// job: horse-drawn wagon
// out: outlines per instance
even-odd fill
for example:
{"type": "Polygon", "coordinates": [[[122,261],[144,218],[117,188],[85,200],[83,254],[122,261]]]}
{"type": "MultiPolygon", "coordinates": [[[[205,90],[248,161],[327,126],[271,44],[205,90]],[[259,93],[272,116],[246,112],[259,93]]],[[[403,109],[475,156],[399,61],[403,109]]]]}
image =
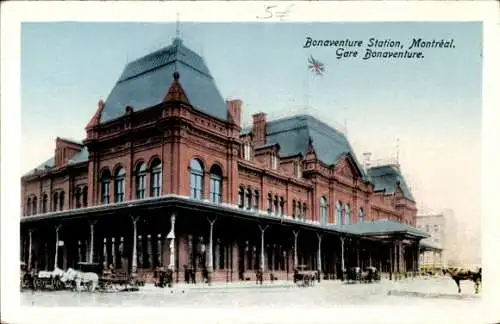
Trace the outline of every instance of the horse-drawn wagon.
{"type": "Polygon", "coordinates": [[[380,280],[380,275],[378,271],[375,267],[367,267],[364,271],[359,267],[352,267],[346,270],[346,281],[349,283],[358,282],[362,282],[369,283],[380,280]]]}
{"type": "MultiPolygon", "coordinates": [[[[90,290],[98,289],[102,291],[130,290],[133,286],[136,291],[134,279],[126,273],[112,270],[114,269],[107,268],[106,270],[103,264],[98,263],[78,262],[79,271],[75,278],[80,279],[80,285],[85,285],[90,290]],[[95,282],[93,278],[97,278],[97,282],[95,282]]],[[[75,283],[77,290],[79,289],[78,284],[75,283]]]]}
{"type": "Polygon", "coordinates": [[[304,265],[298,265],[294,270],[293,280],[295,284],[296,283],[301,286],[310,286],[314,285],[314,281],[319,277],[318,271],[310,270],[306,270],[308,266],[304,265]]]}

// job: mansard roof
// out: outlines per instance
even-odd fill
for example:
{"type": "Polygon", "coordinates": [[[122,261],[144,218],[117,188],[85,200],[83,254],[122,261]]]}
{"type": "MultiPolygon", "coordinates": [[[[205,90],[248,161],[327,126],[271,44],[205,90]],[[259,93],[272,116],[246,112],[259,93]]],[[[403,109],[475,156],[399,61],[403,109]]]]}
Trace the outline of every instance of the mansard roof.
{"type": "MultiPolygon", "coordinates": [[[[32,170],[23,175],[26,176],[34,175],[39,172],[47,171],[54,168],[55,164],[55,157],[53,156],[50,158],[42,163],[32,170]]],[[[72,165],[88,161],[88,157],[89,155],[88,150],[86,146],[84,146],[79,152],[74,155],[72,159],[71,158],[67,165],[72,165]]],[[[78,144],[78,141],[71,140],[67,140],[73,142],[78,144]]]]}
{"type": "Polygon", "coordinates": [[[413,195],[406,182],[398,167],[394,165],[383,165],[381,166],[372,167],[367,170],[368,177],[370,182],[374,184],[374,191],[384,191],[388,194],[393,194],[396,190],[398,183],[405,198],[413,202],[415,202],[413,195]]]}
{"type": "Polygon", "coordinates": [[[305,156],[309,146],[309,140],[311,139],[316,153],[319,160],[328,165],[337,164],[344,155],[349,154],[360,171],[365,177],[365,173],[354,152],[347,138],[343,133],[324,123],[312,116],[308,115],[298,115],[292,117],[269,121],[267,125],[267,136],[266,141],[269,143],[280,143],[280,155],[285,156],[294,155],[300,153],[305,156]]]}
{"type": "Polygon", "coordinates": [[[171,45],[146,55],[126,65],[123,72],[105,102],[101,117],[101,123],[115,119],[125,114],[125,106],[131,106],[136,112],[159,104],[163,102],[169,90],[174,72],[178,72],[180,76],[180,82],[190,104],[196,109],[206,114],[222,120],[227,120],[227,110],[225,102],[220,93],[210,72],[201,56],[184,46],[181,39],[176,38],[171,45]]]}

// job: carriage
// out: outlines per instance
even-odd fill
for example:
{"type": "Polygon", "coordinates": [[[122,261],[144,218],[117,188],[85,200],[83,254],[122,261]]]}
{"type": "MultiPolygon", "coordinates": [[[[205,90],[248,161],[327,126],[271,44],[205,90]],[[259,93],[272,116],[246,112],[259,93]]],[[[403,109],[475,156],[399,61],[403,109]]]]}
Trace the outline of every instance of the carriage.
{"type": "Polygon", "coordinates": [[[35,290],[43,290],[47,289],[56,290],[61,290],[66,288],[66,286],[61,279],[64,273],[64,271],[58,268],[57,268],[52,271],[48,271],[42,270],[38,271],[36,270],[32,270],[29,272],[25,272],[23,278],[23,283],[27,286],[24,286],[35,290]]]}
{"type": "MultiPolygon", "coordinates": [[[[126,273],[120,272],[115,271],[111,269],[105,269],[104,265],[99,263],[79,262],[78,265],[78,270],[82,273],[94,273],[98,276],[98,280],[97,289],[104,291],[114,290],[118,287],[116,286],[125,287],[121,290],[130,290],[129,286],[135,286],[135,282],[131,276],[126,273]]],[[[90,284],[88,281],[86,284],[90,290],[90,284]]]]}
{"type": "Polygon", "coordinates": [[[304,265],[298,265],[294,270],[293,281],[299,285],[299,286],[303,286],[305,287],[314,285],[314,281],[319,277],[318,271],[310,270],[306,270],[308,266],[304,265]]]}
{"type": "Polygon", "coordinates": [[[155,269],[154,276],[155,280],[154,284],[156,288],[157,287],[163,288],[167,286],[172,288],[173,278],[173,271],[170,269],[163,267],[158,267],[155,269]]]}
{"type": "Polygon", "coordinates": [[[364,271],[359,267],[352,267],[348,269],[347,268],[346,279],[348,283],[358,282],[362,282],[369,283],[380,280],[380,275],[376,267],[367,267],[364,271]]]}

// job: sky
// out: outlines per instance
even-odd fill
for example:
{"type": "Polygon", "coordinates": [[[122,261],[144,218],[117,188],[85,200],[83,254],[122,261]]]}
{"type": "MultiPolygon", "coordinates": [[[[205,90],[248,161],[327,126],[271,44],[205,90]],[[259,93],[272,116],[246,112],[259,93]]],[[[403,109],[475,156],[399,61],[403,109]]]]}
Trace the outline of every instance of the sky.
{"type": "MultiPolygon", "coordinates": [[[[348,138],[360,160],[363,152],[372,152],[374,159],[395,157],[399,140],[399,159],[404,176],[412,188],[418,204],[434,210],[450,208],[466,229],[480,231],[481,207],[480,202],[482,54],[482,24],[477,22],[443,23],[434,22],[350,23],[199,23],[181,22],[180,33],[185,45],[203,57],[223,97],[243,99],[244,118],[248,121],[252,113],[263,111],[272,116],[281,116],[301,105],[308,105],[328,123],[347,125],[348,138]],[[406,48],[413,38],[454,40],[455,48],[422,48],[423,59],[336,59],[336,47],[303,47],[306,38],[336,40],[362,40],[365,44],[370,38],[399,40],[406,48]],[[319,76],[309,71],[307,60],[310,55],[325,64],[324,74],[319,76]]],[[[85,138],[84,127],[96,110],[98,99],[106,99],[127,63],[147,53],[170,44],[175,36],[175,23],[53,23],[23,23],[21,31],[21,73],[22,171],[26,172],[53,156],[56,136],[78,139],[85,138]]],[[[366,45],[357,50],[363,57],[366,45]]]]}

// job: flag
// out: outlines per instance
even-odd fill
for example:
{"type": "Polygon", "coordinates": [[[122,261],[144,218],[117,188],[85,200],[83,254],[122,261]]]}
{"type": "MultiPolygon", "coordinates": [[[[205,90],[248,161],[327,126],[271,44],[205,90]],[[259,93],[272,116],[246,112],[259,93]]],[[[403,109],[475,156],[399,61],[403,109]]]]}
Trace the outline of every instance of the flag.
{"type": "Polygon", "coordinates": [[[310,70],[318,75],[323,75],[321,74],[325,71],[325,67],[323,63],[312,57],[312,55],[311,55],[308,60],[310,70]]]}

